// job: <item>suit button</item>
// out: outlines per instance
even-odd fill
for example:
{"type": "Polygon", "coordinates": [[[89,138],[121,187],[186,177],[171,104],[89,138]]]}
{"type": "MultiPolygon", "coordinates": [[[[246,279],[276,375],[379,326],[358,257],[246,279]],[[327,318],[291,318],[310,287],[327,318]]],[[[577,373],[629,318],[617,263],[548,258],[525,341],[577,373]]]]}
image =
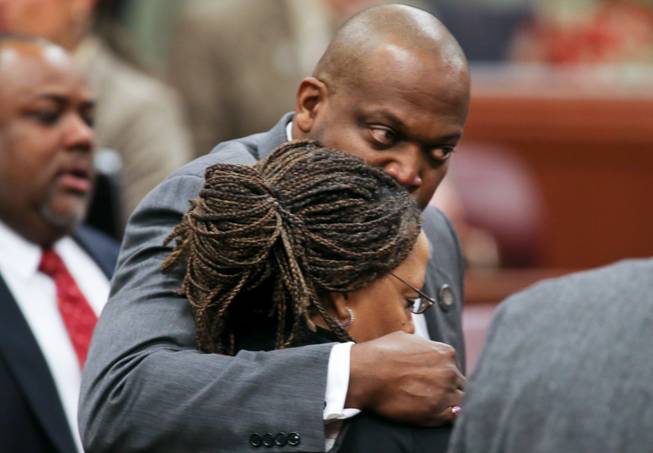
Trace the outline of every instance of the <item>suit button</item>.
{"type": "Polygon", "coordinates": [[[289,434],[288,433],[287,440],[288,445],[292,446],[296,446],[300,444],[301,438],[299,434],[295,432],[293,432],[289,434]]]}
{"type": "Polygon", "coordinates": [[[284,432],[280,432],[275,436],[274,441],[276,446],[282,447],[286,445],[288,440],[288,434],[284,432]]]}
{"type": "Polygon", "coordinates": [[[269,433],[267,433],[263,435],[262,440],[263,445],[268,448],[274,446],[274,437],[269,433]]]}
{"type": "Polygon", "coordinates": [[[261,446],[262,444],[262,439],[260,435],[256,433],[254,433],[250,435],[249,439],[249,443],[252,447],[257,448],[261,446]]]}
{"type": "Polygon", "coordinates": [[[453,304],[455,299],[453,292],[451,288],[448,284],[443,284],[440,288],[438,292],[438,303],[441,309],[445,310],[449,310],[453,304]]]}

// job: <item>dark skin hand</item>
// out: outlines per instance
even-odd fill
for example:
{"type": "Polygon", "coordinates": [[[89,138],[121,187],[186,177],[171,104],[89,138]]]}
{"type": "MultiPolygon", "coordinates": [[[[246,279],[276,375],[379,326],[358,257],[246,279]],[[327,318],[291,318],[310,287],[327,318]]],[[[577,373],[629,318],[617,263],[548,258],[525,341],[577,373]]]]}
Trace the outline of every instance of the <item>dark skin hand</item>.
{"type": "Polygon", "coordinates": [[[454,349],[446,344],[427,340],[404,332],[395,332],[374,340],[353,345],[351,352],[350,382],[345,407],[368,410],[398,422],[419,426],[439,426],[453,421],[455,416],[450,407],[460,405],[464,394],[465,379],[458,367],[454,349]]]}

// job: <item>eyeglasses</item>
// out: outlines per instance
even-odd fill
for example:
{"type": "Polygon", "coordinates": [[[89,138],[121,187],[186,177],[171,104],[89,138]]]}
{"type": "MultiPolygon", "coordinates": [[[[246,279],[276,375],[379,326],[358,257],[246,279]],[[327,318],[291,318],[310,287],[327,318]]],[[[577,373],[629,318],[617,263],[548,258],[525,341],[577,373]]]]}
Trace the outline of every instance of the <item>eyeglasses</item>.
{"type": "Polygon", "coordinates": [[[429,296],[419,289],[413,286],[397,275],[393,272],[390,272],[390,276],[391,275],[409,288],[417,293],[421,297],[408,299],[406,300],[411,301],[411,305],[410,309],[412,313],[417,314],[422,314],[426,311],[437,302],[433,297],[429,296]]]}

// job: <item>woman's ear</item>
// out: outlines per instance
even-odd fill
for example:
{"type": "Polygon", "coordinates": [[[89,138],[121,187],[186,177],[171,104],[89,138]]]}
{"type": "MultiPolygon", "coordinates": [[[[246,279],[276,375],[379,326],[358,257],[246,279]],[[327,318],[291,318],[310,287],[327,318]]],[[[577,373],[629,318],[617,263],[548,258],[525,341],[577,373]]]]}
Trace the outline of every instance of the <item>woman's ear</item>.
{"type": "Polygon", "coordinates": [[[315,124],[317,116],[326,101],[328,90],[326,84],[314,77],[307,77],[302,80],[299,86],[296,99],[295,115],[293,121],[302,137],[294,137],[296,138],[311,138],[307,136],[311,131],[315,124]]]}
{"type": "Polygon", "coordinates": [[[350,320],[350,315],[347,304],[348,300],[347,293],[341,293],[335,292],[331,294],[331,299],[333,306],[334,311],[337,318],[341,323],[345,323],[350,320]]]}

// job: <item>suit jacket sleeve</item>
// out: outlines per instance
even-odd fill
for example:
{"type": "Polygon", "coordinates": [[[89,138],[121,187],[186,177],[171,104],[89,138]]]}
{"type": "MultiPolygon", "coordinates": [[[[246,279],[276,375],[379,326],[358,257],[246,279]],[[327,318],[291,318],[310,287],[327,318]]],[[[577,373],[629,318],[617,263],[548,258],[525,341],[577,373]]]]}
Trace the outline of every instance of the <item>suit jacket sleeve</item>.
{"type": "MultiPolygon", "coordinates": [[[[302,442],[296,447],[284,446],[285,450],[318,451],[324,449],[324,429],[322,417],[329,355],[332,343],[268,352],[241,351],[236,357],[201,353],[195,350],[194,325],[187,301],[175,293],[180,281],[179,275],[161,274],[160,264],[171,249],[161,244],[189,206],[188,200],[196,196],[203,182],[202,174],[210,155],[190,164],[172,176],[146,197],[129,222],[109,300],[97,326],[84,373],[80,401],[80,427],[85,448],[94,452],[158,451],[229,452],[250,450],[248,439],[252,433],[269,434],[298,432],[302,442]]],[[[229,150],[225,150],[223,161],[230,161],[229,150]]],[[[242,161],[240,154],[230,162],[242,161]]],[[[277,446],[265,451],[280,451],[277,446]]]]}

